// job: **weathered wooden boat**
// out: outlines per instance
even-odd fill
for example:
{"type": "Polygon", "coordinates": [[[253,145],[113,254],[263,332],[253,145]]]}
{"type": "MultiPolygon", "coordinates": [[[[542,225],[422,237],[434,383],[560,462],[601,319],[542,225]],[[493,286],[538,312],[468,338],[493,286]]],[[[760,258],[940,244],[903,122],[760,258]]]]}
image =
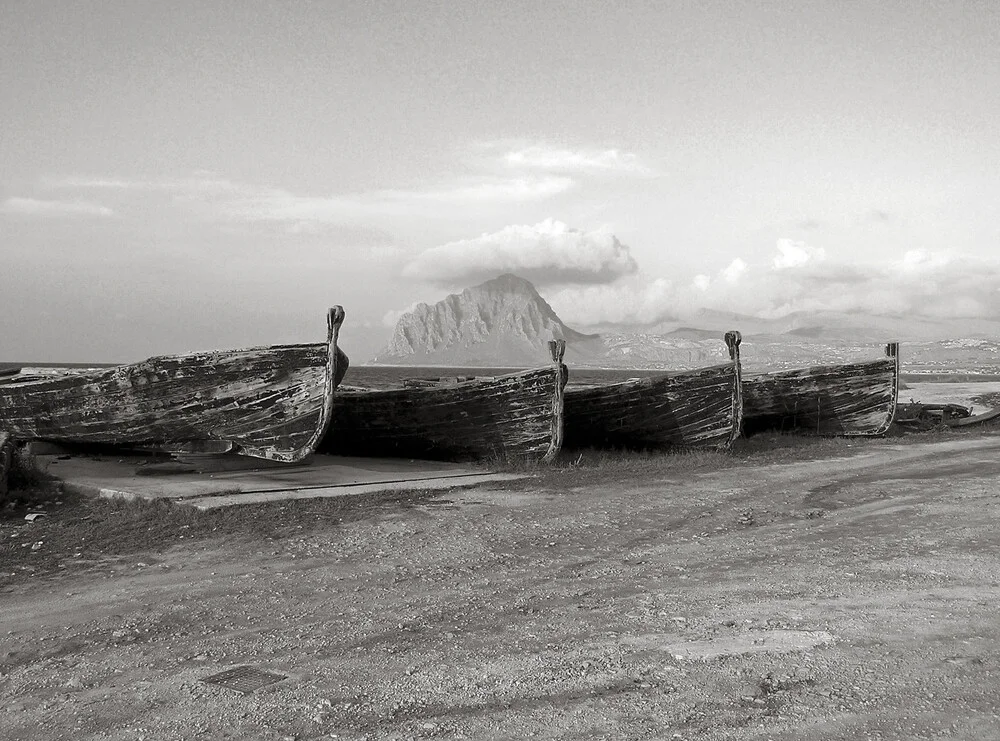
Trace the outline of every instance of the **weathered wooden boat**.
{"type": "Polygon", "coordinates": [[[914,430],[927,430],[943,426],[950,426],[952,422],[971,417],[971,408],[952,403],[925,403],[911,402],[897,403],[893,422],[896,426],[914,430]]]}
{"type": "Polygon", "coordinates": [[[992,424],[1000,420],[1000,409],[992,409],[973,415],[971,408],[952,403],[931,403],[909,402],[898,404],[893,422],[900,427],[909,430],[924,431],[943,427],[958,428],[992,424]]]}
{"type": "Polygon", "coordinates": [[[635,449],[664,449],[672,447],[704,447],[727,448],[740,433],[743,406],[739,348],[741,340],[740,332],[730,331],[724,337],[730,354],[731,362],[689,371],[670,372],[652,377],[632,379],[612,384],[567,386],[565,394],[565,448],[605,447],[635,449]]]}
{"type": "Polygon", "coordinates": [[[0,428],[20,441],[41,440],[77,444],[109,445],[177,452],[194,451],[226,452],[287,463],[298,462],[313,452],[327,430],[332,416],[334,390],[346,371],[348,360],[336,344],[345,311],[339,305],[328,311],[326,343],[293,344],[150,358],[138,363],[100,370],[5,377],[0,384],[0,428]]]}
{"type": "Polygon", "coordinates": [[[990,409],[988,411],[969,416],[950,419],[944,421],[945,426],[956,428],[984,425],[995,425],[1000,423],[1000,409],[990,409]]]}
{"type": "Polygon", "coordinates": [[[875,436],[884,434],[890,428],[896,409],[899,378],[898,342],[886,344],[884,358],[871,361],[832,365],[821,365],[808,368],[744,376],[744,430],[746,434],[770,430],[830,436],[875,436]]]}
{"type": "Polygon", "coordinates": [[[562,361],[565,350],[563,339],[549,342],[552,365],[494,377],[412,380],[399,387],[384,389],[340,389],[335,400],[334,414],[337,421],[319,447],[321,452],[345,455],[421,458],[441,460],[493,459],[528,462],[553,460],[561,448],[563,429],[563,390],[569,373],[562,361]]]}

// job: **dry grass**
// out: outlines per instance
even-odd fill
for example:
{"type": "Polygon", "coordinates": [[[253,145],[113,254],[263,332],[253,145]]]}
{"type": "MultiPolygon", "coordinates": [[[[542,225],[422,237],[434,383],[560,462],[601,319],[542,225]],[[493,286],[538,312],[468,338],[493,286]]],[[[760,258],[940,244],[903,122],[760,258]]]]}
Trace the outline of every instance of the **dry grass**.
{"type": "Polygon", "coordinates": [[[15,492],[16,497],[0,511],[0,578],[34,577],[132,557],[153,561],[152,555],[176,545],[235,546],[266,543],[280,551],[282,541],[294,536],[335,529],[346,523],[411,506],[437,495],[434,491],[404,492],[296,500],[237,506],[203,511],[167,500],[95,498],[63,493],[54,481],[43,487],[15,492]],[[26,513],[43,511],[46,515],[32,522],[25,521],[26,513]],[[34,551],[31,547],[39,541],[43,544],[34,551]]]}
{"type": "MultiPolygon", "coordinates": [[[[0,512],[0,574],[12,578],[72,570],[75,563],[91,563],[156,553],[178,544],[257,546],[265,543],[280,551],[283,539],[338,528],[343,524],[426,503],[442,495],[440,491],[424,490],[250,504],[205,511],[163,500],[157,501],[89,498],[63,493],[58,482],[32,468],[29,460],[21,460],[11,471],[11,494],[0,512]],[[31,523],[23,518],[31,511],[44,511],[47,515],[31,523]],[[32,551],[31,546],[40,541],[43,545],[32,551]]],[[[610,484],[626,480],[632,484],[682,478],[728,468],[795,462],[863,453],[873,447],[1000,434],[994,430],[973,429],[961,430],[946,429],[877,439],[851,438],[814,438],[791,435],[762,435],[740,440],[728,451],[639,452],[592,450],[564,453],[551,465],[493,461],[482,468],[530,474],[528,478],[506,484],[511,489],[567,489],[580,486],[610,484]]]]}

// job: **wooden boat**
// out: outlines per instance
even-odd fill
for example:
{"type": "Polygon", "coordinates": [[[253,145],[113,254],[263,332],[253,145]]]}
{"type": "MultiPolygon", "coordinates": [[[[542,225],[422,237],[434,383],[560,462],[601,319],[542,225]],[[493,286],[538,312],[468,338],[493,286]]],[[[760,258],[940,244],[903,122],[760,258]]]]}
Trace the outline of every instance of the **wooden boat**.
{"type": "Polygon", "coordinates": [[[549,343],[553,365],[493,377],[411,380],[401,387],[386,389],[340,389],[335,400],[334,413],[337,422],[320,446],[321,452],[346,455],[421,458],[444,460],[495,459],[530,462],[552,460],[561,449],[563,426],[563,390],[569,373],[562,361],[566,342],[557,340],[549,343]]]}
{"type": "Polygon", "coordinates": [[[724,336],[732,360],[725,364],[602,385],[568,386],[565,393],[565,448],[606,447],[640,449],[662,449],[676,446],[726,448],[740,433],[743,404],[739,352],[740,332],[731,331],[724,336]]]}
{"type": "Polygon", "coordinates": [[[744,430],[748,435],[765,430],[792,431],[804,434],[835,436],[878,436],[888,431],[896,410],[899,376],[898,342],[886,345],[884,358],[872,361],[833,365],[826,365],[744,377],[744,430]]]}
{"type": "Polygon", "coordinates": [[[906,402],[908,403],[897,403],[893,423],[901,427],[914,430],[927,430],[943,426],[951,426],[953,422],[969,418],[971,414],[971,408],[951,403],[940,404],[936,403],[906,402]]]}
{"type": "Polygon", "coordinates": [[[965,417],[944,420],[944,424],[949,427],[958,428],[981,425],[996,424],[1000,419],[1000,409],[992,409],[985,412],[965,417]]]}
{"type": "Polygon", "coordinates": [[[992,409],[973,415],[971,408],[952,403],[930,403],[910,402],[898,404],[893,422],[900,427],[910,430],[924,431],[944,427],[958,428],[990,424],[1000,419],[1000,409],[992,409]]]}
{"type": "Polygon", "coordinates": [[[346,371],[348,359],[336,345],[345,311],[339,305],[329,310],[326,343],[281,345],[150,358],[139,363],[104,369],[56,374],[37,373],[0,379],[0,428],[17,439],[148,448],[173,452],[209,451],[215,453],[228,452],[287,463],[298,462],[313,452],[330,424],[335,387],[346,371]]]}

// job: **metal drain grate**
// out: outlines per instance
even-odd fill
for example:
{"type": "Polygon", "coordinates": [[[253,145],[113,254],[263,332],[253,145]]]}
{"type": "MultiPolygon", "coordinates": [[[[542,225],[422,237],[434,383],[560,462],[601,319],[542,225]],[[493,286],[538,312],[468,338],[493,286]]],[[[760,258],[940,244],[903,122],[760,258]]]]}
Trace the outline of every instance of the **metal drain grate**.
{"type": "Polygon", "coordinates": [[[215,684],[244,694],[248,694],[262,687],[279,681],[288,677],[264,671],[251,666],[241,666],[203,678],[199,681],[215,684]]]}

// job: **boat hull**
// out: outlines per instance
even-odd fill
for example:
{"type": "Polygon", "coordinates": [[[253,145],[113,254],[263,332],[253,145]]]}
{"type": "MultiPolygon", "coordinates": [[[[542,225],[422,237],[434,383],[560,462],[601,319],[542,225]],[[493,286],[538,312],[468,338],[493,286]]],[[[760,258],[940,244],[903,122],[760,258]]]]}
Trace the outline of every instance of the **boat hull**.
{"type": "Polygon", "coordinates": [[[0,429],[0,502],[6,496],[8,487],[8,472],[13,459],[14,447],[14,440],[10,433],[0,429]]]}
{"type": "Polygon", "coordinates": [[[11,379],[0,385],[0,427],[20,440],[47,440],[56,442],[154,448],[166,451],[185,451],[203,448],[284,462],[297,462],[312,453],[330,424],[335,384],[343,374],[346,357],[336,346],[343,310],[336,306],[328,316],[328,339],[327,343],[287,345],[154,357],[138,363],[106,369],[22,380],[11,379]]]}
{"type": "Polygon", "coordinates": [[[664,449],[674,447],[727,448],[740,433],[743,406],[739,350],[739,333],[731,332],[727,336],[732,362],[694,370],[668,373],[659,376],[597,386],[567,387],[565,406],[565,448],[589,448],[664,449]]]}
{"type": "Polygon", "coordinates": [[[559,357],[553,365],[505,375],[389,389],[341,390],[335,399],[334,414],[337,421],[319,447],[320,451],[339,455],[419,458],[435,460],[495,460],[529,462],[552,460],[562,446],[563,418],[563,393],[567,372],[561,362],[562,350],[554,351],[559,357]]]}
{"type": "Polygon", "coordinates": [[[824,436],[877,436],[889,431],[896,409],[899,373],[898,344],[892,343],[886,347],[886,357],[878,360],[847,364],[825,365],[748,377],[744,379],[744,429],[749,434],[766,430],[788,431],[824,436]]]}

